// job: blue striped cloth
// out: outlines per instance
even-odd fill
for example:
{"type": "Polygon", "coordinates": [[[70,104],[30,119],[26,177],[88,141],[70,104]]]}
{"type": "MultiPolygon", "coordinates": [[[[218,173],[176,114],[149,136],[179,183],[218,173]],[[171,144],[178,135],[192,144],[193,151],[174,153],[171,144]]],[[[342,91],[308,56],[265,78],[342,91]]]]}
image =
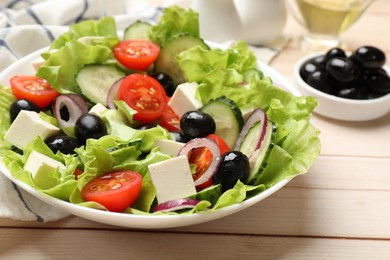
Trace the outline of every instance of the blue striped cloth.
{"type": "MultiPolygon", "coordinates": [[[[100,18],[104,16],[114,16],[117,22],[118,30],[122,30],[132,22],[138,19],[149,20],[155,20],[161,12],[161,8],[156,8],[140,0],[19,0],[0,0],[0,72],[22,57],[32,52],[47,46],[58,36],[67,30],[67,26],[83,20],[100,18]]],[[[57,220],[68,216],[68,213],[52,207],[33,197],[22,190],[0,173],[0,217],[29,221],[33,221],[44,222],[57,220]]]]}

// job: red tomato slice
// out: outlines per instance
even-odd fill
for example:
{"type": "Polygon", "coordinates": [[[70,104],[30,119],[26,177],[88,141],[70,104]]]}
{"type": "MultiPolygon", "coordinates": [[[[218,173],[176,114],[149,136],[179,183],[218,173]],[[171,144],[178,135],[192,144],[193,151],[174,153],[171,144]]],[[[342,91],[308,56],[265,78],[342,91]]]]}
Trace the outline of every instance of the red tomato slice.
{"type": "Polygon", "coordinates": [[[169,131],[180,131],[180,120],[179,116],[175,113],[169,105],[167,105],[167,106],[161,117],[160,125],[165,128],[169,131]]]}
{"type": "MultiPolygon", "coordinates": [[[[199,148],[194,148],[190,153],[188,157],[189,163],[192,164],[196,165],[196,170],[194,175],[193,176],[194,180],[196,180],[200,178],[209,167],[212,161],[213,157],[212,153],[210,151],[207,147],[197,147],[199,148]]],[[[211,177],[208,181],[202,184],[197,186],[198,189],[203,189],[212,185],[212,182],[211,177]]]]}
{"type": "Polygon", "coordinates": [[[157,58],[160,52],[160,47],[154,43],[150,41],[144,40],[126,40],[118,43],[114,48],[114,54],[116,58],[121,64],[130,69],[137,70],[145,70],[152,65],[157,58]]]}
{"type": "Polygon", "coordinates": [[[138,112],[134,115],[134,119],[144,124],[150,123],[156,120],[161,117],[167,106],[167,97],[164,89],[160,83],[155,79],[147,75],[141,74],[131,74],[124,78],[119,88],[118,93],[118,99],[124,101],[133,109],[138,112]]]}
{"type": "MultiPolygon", "coordinates": [[[[201,147],[199,148],[195,148],[191,153],[189,157],[189,160],[190,164],[195,164],[196,166],[196,172],[194,176],[194,180],[198,179],[208,168],[212,160],[212,154],[207,147],[201,147]]],[[[206,136],[206,137],[215,141],[219,147],[221,155],[231,150],[230,148],[223,139],[218,136],[214,134],[211,134],[206,136]]],[[[197,186],[198,191],[208,187],[212,185],[212,180],[211,177],[208,181],[202,184],[197,186]]]]}
{"type": "Polygon", "coordinates": [[[94,201],[104,206],[110,211],[117,212],[121,212],[132,205],[136,200],[140,194],[142,183],[142,176],[136,172],[123,170],[104,174],[91,180],[82,189],[81,193],[86,201],[94,201]]]}
{"type": "Polygon", "coordinates": [[[60,94],[51,86],[47,80],[40,78],[36,76],[15,76],[10,79],[10,83],[12,91],[16,99],[25,99],[30,101],[34,103],[38,108],[43,109],[47,107],[51,103],[53,99],[60,94]]]}
{"type": "Polygon", "coordinates": [[[222,155],[227,152],[231,150],[229,146],[223,139],[218,136],[214,134],[210,134],[206,136],[206,137],[215,141],[219,147],[221,155],[222,155]]]}

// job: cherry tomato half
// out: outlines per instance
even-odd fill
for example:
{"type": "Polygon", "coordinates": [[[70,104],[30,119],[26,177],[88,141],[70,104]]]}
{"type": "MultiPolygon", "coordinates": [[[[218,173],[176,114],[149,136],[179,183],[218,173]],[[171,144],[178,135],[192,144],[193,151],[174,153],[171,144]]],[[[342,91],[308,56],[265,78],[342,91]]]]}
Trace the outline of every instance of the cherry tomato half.
{"type": "Polygon", "coordinates": [[[36,76],[15,76],[10,79],[10,83],[12,91],[16,99],[25,99],[30,101],[34,103],[38,108],[43,109],[47,107],[51,103],[53,99],[60,94],[51,86],[47,80],[40,78],[36,76]]]}
{"type": "MultiPolygon", "coordinates": [[[[199,178],[208,168],[212,160],[212,154],[207,147],[201,147],[199,148],[195,148],[191,153],[189,157],[189,162],[196,165],[196,172],[194,176],[195,180],[199,178]]],[[[219,147],[221,155],[231,150],[230,148],[223,139],[218,136],[214,134],[210,134],[205,137],[215,141],[219,147]]],[[[208,187],[212,185],[212,178],[209,179],[209,180],[202,184],[197,186],[198,191],[208,187]]]]}
{"type": "Polygon", "coordinates": [[[126,40],[118,43],[114,48],[114,54],[116,58],[121,64],[130,69],[137,70],[145,70],[152,65],[157,58],[160,52],[160,47],[154,43],[150,41],[146,40],[126,40]]]}
{"type": "Polygon", "coordinates": [[[140,194],[142,183],[142,177],[138,172],[124,170],[104,174],[89,181],[82,189],[81,193],[86,201],[94,201],[104,206],[110,211],[117,212],[121,212],[132,205],[136,200],[140,194]]]}
{"type": "Polygon", "coordinates": [[[134,119],[144,124],[150,123],[156,120],[161,117],[167,106],[167,97],[164,89],[160,83],[156,80],[148,75],[140,74],[131,74],[124,78],[119,88],[118,93],[118,99],[124,101],[133,109],[138,112],[134,115],[134,119]]]}
{"type": "Polygon", "coordinates": [[[169,131],[180,131],[180,120],[179,116],[175,113],[169,105],[167,105],[167,106],[161,117],[160,125],[165,128],[169,131]]]}

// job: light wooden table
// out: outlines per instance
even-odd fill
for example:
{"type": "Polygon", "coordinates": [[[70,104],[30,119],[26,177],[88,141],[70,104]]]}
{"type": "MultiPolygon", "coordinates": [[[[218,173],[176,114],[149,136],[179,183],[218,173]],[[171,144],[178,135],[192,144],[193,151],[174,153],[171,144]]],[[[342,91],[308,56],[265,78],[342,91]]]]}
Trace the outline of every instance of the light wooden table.
{"type": "MultiPolygon", "coordinates": [[[[50,259],[72,258],[83,259],[98,259],[108,257],[115,259],[293,259],[390,259],[390,113],[383,118],[369,122],[357,123],[350,123],[331,120],[315,115],[315,124],[321,131],[322,153],[308,174],[296,178],[285,187],[267,199],[244,211],[217,221],[184,228],[148,231],[123,229],[92,222],[76,217],[70,217],[57,222],[42,224],[0,218],[0,259],[19,259],[23,258],[50,259]]],[[[367,12],[343,37],[347,44],[352,49],[364,44],[374,45],[384,50],[390,60],[390,0],[377,0],[367,12]]],[[[297,38],[301,31],[300,27],[290,19],[285,31],[293,38],[288,47],[270,64],[287,78],[293,81],[293,65],[306,51],[299,49],[297,38]]],[[[162,1],[149,1],[155,3],[162,1]]]]}

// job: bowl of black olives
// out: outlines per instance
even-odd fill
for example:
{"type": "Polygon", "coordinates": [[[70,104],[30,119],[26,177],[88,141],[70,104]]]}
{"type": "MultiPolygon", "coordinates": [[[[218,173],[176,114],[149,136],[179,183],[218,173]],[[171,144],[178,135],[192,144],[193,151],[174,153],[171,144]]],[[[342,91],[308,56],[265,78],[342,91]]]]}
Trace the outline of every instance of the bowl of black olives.
{"type": "Polygon", "coordinates": [[[381,50],[372,46],[361,46],[351,53],[349,53],[339,48],[333,48],[325,53],[309,55],[298,61],[294,69],[295,78],[297,82],[297,88],[305,95],[315,96],[318,99],[319,105],[314,112],[330,118],[348,121],[363,121],[375,119],[384,116],[390,112],[390,69],[385,65],[386,61],[385,53],[381,50]]]}

